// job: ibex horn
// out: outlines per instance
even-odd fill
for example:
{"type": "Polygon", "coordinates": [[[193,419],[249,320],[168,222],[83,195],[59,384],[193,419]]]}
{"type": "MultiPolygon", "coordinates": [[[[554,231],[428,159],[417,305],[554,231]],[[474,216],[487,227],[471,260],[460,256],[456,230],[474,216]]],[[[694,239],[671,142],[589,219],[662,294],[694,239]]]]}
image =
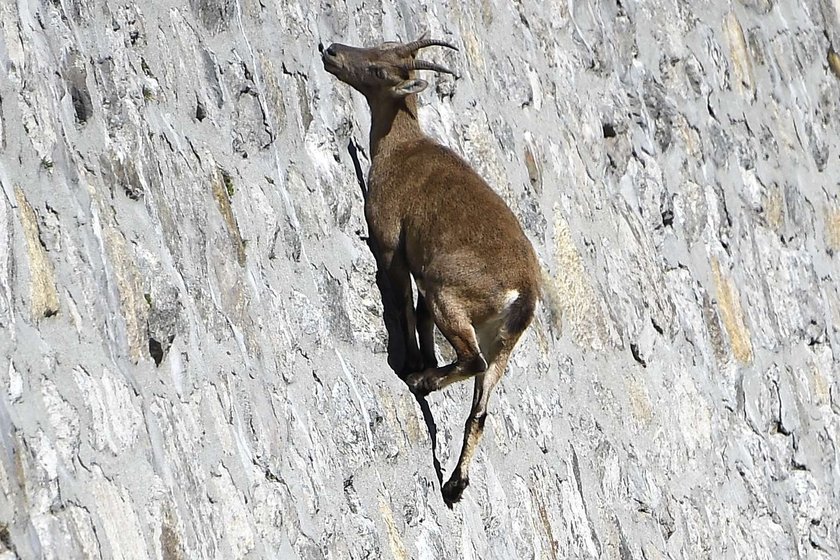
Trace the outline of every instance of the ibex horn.
{"type": "Polygon", "coordinates": [[[421,60],[414,60],[399,66],[404,70],[429,70],[456,75],[453,71],[441,65],[421,60]]]}
{"type": "Polygon", "coordinates": [[[431,46],[440,46],[452,49],[458,51],[457,47],[445,41],[425,38],[425,32],[420,38],[416,40],[398,47],[399,53],[406,55],[411,54],[423,48],[431,46]]]}

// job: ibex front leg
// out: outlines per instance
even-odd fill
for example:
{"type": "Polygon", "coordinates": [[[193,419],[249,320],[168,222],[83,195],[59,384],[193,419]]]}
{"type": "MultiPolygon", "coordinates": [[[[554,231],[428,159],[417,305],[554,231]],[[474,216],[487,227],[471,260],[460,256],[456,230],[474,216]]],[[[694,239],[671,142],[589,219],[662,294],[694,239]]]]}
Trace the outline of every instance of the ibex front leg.
{"type": "Polygon", "coordinates": [[[418,294],[416,313],[417,327],[420,350],[423,361],[423,368],[436,368],[438,364],[436,358],[434,340],[434,323],[423,294],[418,294]]]}
{"type": "Polygon", "coordinates": [[[402,255],[397,250],[383,250],[379,258],[380,266],[385,272],[395,301],[396,311],[399,321],[405,355],[403,365],[400,372],[403,377],[423,368],[423,361],[417,341],[417,320],[415,313],[412,288],[409,269],[402,255]]]}

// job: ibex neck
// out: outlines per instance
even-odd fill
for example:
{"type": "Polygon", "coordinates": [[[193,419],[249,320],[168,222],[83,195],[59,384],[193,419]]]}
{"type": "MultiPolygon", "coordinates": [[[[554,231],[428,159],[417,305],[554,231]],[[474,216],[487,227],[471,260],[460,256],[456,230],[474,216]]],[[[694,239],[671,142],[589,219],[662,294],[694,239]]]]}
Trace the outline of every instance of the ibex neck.
{"type": "Polygon", "coordinates": [[[370,143],[371,157],[375,157],[379,154],[388,152],[400,144],[423,136],[417,117],[416,95],[411,95],[402,99],[396,100],[392,103],[378,103],[370,102],[371,118],[370,143]]]}

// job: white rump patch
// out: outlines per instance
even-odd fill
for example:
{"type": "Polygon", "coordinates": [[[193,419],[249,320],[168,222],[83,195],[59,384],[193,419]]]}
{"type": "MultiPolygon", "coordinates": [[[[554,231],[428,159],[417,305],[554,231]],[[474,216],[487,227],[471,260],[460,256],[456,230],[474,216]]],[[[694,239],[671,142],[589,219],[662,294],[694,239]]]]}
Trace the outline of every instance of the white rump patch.
{"type": "Polygon", "coordinates": [[[504,293],[504,300],[503,307],[506,309],[510,307],[518,298],[520,294],[518,290],[510,290],[504,293]]]}
{"type": "Polygon", "coordinates": [[[495,354],[498,350],[497,344],[503,325],[505,319],[511,306],[516,302],[520,295],[519,290],[508,290],[502,294],[501,306],[497,310],[495,315],[488,318],[482,323],[474,326],[474,328],[482,354],[487,362],[492,362],[495,358],[495,354]]]}

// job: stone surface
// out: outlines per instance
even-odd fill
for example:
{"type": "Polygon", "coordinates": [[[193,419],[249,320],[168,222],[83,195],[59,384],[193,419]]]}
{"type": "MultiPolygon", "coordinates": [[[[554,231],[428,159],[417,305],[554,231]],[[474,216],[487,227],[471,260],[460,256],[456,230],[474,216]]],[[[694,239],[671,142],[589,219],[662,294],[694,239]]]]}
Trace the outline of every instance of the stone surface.
{"type": "MultiPolygon", "coordinates": [[[[840,549],[840,107],[837,97],[840,6],[836,1],[584,2],[390,2],[18,0],[0,6],[0,558],[741,558],[838,558],[840,549]],[[356,175],[368,167],[366,103],[322,69],[317,45],[415,38],[424,30],[461,46],[459,53],[430,49],[427,57],[456,69],[461,77],[434,76],[419,102],[424,129],[468,158],[520,216],[544,266],[545,300],[490,404],[491,415],[463,502],[450,512],[442,501],[423,412],[387,365],[387,341],[356,175]]],[[[438,457],[447,476],[458,455],[471,387],[460,385],[430,398],[438,457]]]]}

